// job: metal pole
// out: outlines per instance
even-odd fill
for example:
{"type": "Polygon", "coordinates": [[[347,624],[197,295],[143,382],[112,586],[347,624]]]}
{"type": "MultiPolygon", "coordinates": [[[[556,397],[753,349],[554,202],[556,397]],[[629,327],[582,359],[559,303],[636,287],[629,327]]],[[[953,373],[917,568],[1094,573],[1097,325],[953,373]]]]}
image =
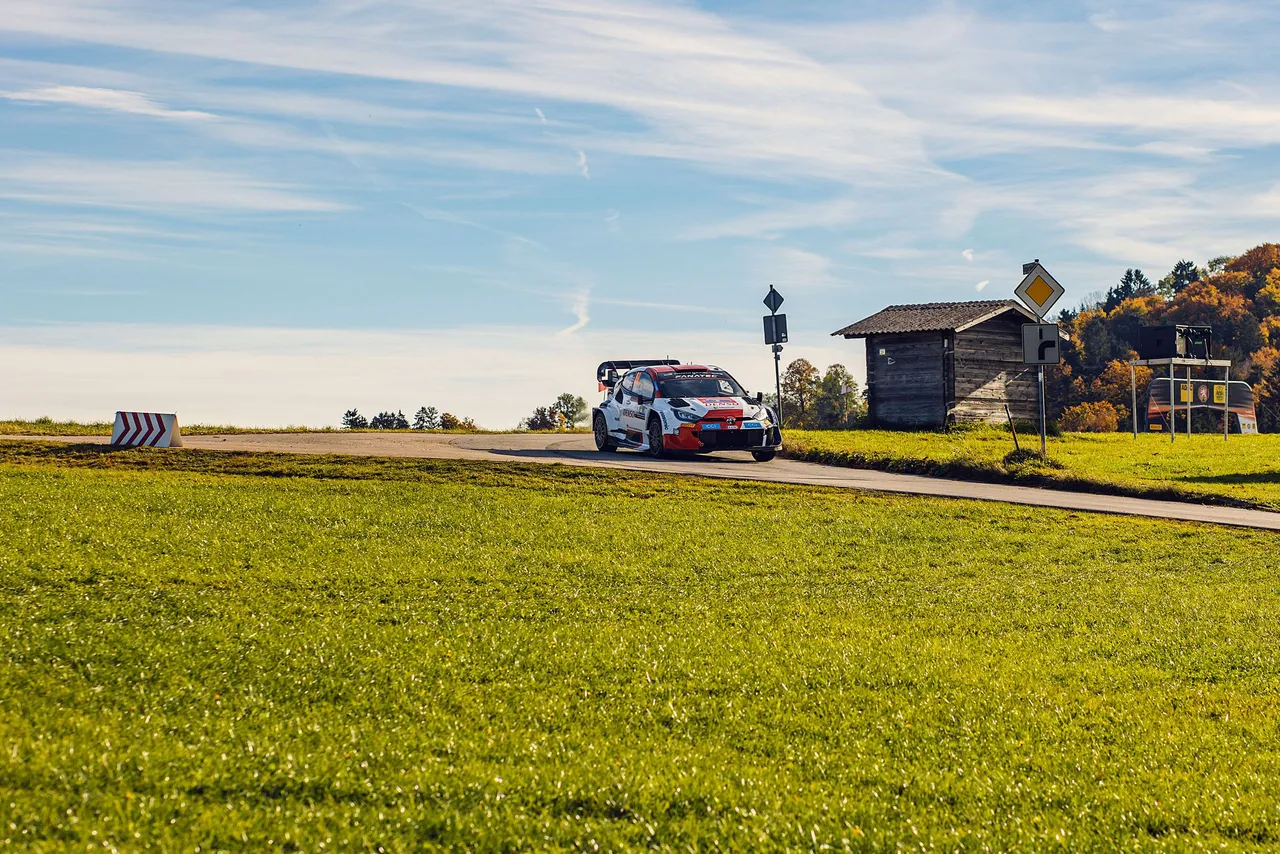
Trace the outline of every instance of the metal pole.
{"type": "Polygon", "coordinates": [[[1041,364],[1038,369],[1038,377],[1040,428],[1041,452],[1042,458],[1047,456],[1046,421],[1045,388],[1045,368],[1041,364]]]}
{"type": "Polygon", "coordinates": [[[783,420],[783,405],[780,387],[780,353],[781,349],[779,345],[774,344],[773,348],[775,360],[775,390],[778,409],[779,429],[781,429],[783,420]]]}
{"type": "Polygon", "coordinates": [[[1224,419],[1223,426],[1223,434],[1224,440],[1227,440],[1229,435],[1229,418],[1230,414],[1229,405],[1229,381],[1230,368],[1229,366],[1224,369],[1224,394],[1223,415],[1224,419]]]}
{"type": "Polygon", "coordinates": [[[1187,364],[1186,371],[1186,378],[1187,400],[1186,413],[1187,423],[1186,428],[1188,439],[1192,434],[1192,400],[1193,396],[1191,382],[1191,366],[1187,364]]]}
{"type": "Polygon", "coordinates": [[[1131,385],[1132,405],[1131,416],[1133,436],[1136,441],[1138,437],[1136,382],[1136,370],[1133,364],[1130,362],[1131,378],[1131,385]]]}
{"type": "Polygon", "coordinates": [[[1169,386],[1170,390],[1169,421],[1169,427],[1171,439],[1171,443],[1176,441],[1176,407],[1175,384],[1174,366],[1171,359],[1169,367],[1169,386]]]}

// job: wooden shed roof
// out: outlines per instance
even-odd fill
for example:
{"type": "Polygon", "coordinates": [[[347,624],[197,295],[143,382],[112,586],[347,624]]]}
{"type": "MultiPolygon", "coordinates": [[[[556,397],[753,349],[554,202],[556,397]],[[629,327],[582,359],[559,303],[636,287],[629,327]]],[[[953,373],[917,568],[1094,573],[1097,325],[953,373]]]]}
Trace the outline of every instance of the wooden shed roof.
{"type": "Polygon", "coordinates": [[[878,335],[936,331],[961,331],[1009,311],[1019,312],[1030,321],[1035,321],[1035,317],[1015,300],[987,300],[981,301],[947,302],[890,306],[877,313],[833,333],[835,337],[856,338],[878,335]]]}

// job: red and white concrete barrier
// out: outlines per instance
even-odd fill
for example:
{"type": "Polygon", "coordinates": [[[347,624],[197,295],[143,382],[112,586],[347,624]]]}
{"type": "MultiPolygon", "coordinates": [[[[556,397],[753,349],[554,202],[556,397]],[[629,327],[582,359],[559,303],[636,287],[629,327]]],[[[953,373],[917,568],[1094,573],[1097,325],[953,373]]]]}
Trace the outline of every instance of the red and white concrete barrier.
{"type": "Polygon", "coordinates": [[[181,435],[176,414],[130,412],[116,411],[112,439],[112,445],[128,447],[146,446],[151,447],[182,447],[181,435]]]}

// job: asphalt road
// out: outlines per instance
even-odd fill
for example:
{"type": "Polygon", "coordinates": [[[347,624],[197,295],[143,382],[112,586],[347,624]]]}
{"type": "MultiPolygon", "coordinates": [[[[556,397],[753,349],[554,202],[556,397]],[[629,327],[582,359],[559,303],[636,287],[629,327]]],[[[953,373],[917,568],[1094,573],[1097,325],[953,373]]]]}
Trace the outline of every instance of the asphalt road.
{"type": "MultiPolygon", "coordinates": [[[[655,460],[635,452],[621,451],[611,454],[597,453],[590,435],[518,434],[474,435],[334,432],[330,433],[280,433],[183,436],[186,447],[221,450],[530,462],[568,464],[741,480],[777,482],[951,498],[973,499],[1066,509],[1210,523],[1280,531],[1280,513],[1213,506],[964,481],[863,470],[778,459],[768,463],[756,463],[745,453],[725,453],[686,458],[655,460]]],[[[107,443],[108,437],[30,437],[59,441],[107,443]]]]}

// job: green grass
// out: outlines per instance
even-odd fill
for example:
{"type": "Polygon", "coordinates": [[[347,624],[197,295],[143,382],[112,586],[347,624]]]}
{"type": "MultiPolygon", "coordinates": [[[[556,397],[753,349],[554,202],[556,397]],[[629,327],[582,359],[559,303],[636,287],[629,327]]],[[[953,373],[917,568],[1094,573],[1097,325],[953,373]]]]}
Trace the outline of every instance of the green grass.
{"type": "Polygon", "coordinates": [[[542,466],[92,448],[0,441],[0,849],[241,850],[821,849],[1254,850],[1280,843],[1280,590],[1272,534],[1022,507],[542,466]]]}
{"type": "MultiPolygon", "coordinates": [[[[1048,439],[1049,466],[1034,462],[1006,464],[1004,458],[1014,447],[1007,429],[977,428],[945,433],[872,430],[840,431],[787,431],[784,435],[786,453],[793,458],[866,468],[983,480],[1017,482],[1087,491],[1247,505],[1280,510],[1280,435],[1233,436],[1225,442],[1221,435],[1195,435],[1170,443],[1168,436],[1141,433],[1136,441],[1131,434],[1066,434],[1048,439]]],[[[1020,436],[1023,449],[1039,450],[1039,435],[1020,436]]]]}
{"type": "MultiPolygon", "coordinates": [[[[0,436],[30,435],[36,436],[110,436],[114,425],[110,422],[92,422],[56,421],[48,417],[31,420],[0,420],[0,436]]],[[[208,435],[266,433],[339,432],[337,427],[316,428],[297,426],[271,428],[197,424],[189,425],[180,423],[181,432],[186,435],[208,435]]],[[[433,433],[464,434],[480,433],[485,434],[515,432],[511,431],[467,430],[437,430],[433,433]]],[[[517,432],[552,433],[590,433],[590,429],[583,427],[560,431],[553,430],[521,431],[517,432]]],[[[419,431],[362,429],[350,431],[344,429],[340,432],[414,433],[419,431]]]]}
{"type": "MultiPolygon", "coordinates": [[[[60,436],[110,436],[113,429],[113,422],[91,422],[57,421],[46,417],[32,420],[13,419],[0,421],[0,436],[11,435],[60,436]]],[[[181,433],[189,435],[201,435],[251,433],[278,433],[329,432],[334,428],[311,428],[298,426],[278,428],[246,428],[223,425],[185,424],[180,423],[181,433]]]]}

